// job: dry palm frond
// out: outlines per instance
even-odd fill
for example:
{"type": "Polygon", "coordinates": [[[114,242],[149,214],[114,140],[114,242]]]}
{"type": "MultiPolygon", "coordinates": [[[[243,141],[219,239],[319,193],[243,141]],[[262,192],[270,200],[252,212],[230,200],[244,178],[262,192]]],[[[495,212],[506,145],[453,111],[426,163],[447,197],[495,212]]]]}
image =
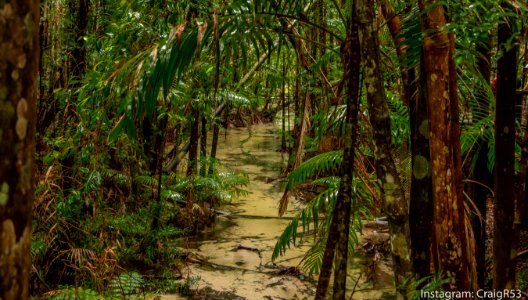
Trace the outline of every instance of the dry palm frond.
{"type": "Polygon", "coordinates": [[[95,260],[97,256],[93,250],[86,249],[82,248],[70,248],[70,249],[63,251],[66,256],[66,262],[72,267],[81,269],[85,264],[95,260]]]}

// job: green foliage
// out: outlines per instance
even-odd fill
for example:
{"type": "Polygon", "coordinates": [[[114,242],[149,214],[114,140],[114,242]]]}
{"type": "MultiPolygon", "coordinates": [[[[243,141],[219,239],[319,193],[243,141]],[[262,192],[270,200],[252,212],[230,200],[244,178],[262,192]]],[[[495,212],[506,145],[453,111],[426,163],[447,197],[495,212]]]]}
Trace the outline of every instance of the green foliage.
{"type": "Polygon", "coordinates": [[[49,299],[54,300],[96,300],[101,299],[101,297],[96,291],[89,289],[84,289],[81,287],[77,288],[67,288],[57,291],[55,295],[54,295],[49,299]]]}
{"type": "Polygon", "coordinates": [[[402,147],[403,145],[407,145],[410,137],[410,129],[409,116],[407,107],[400,98],[395,95],[391,92],[387,90],[387,101],[390,112],[391,134],[394,147],[402,147]]]}
{"type": "Polygon", "coordinates": [[[309,179],[314,178],[323,172],[336,171],[342,162],[342,151],[330,151],[318,155],[306,161],[288,175],[285,190],[289,191],[299,184],[309,179]]]}
{"type": "MultiPolygon", "coordinates": [[[[308,233],[312,223],[315,236],[319,236],[302,260],[303,268],[311,274],[319,272],[322,262],[322,257],[326,243],[327,231],[330,225],[332,217],[332,213],[337,197],[339,186],[339,177],[327,177],[314,180],[312,185],[323,184],[328,188],[316,195],[299,213],[297,213],[287,226],[276,242],[272,256],[273,260],[284,254],[291,245],[298,245],[297,239],[299,227],[302,226],[303,232],[308,233]]],[[[358,242],[357,232],[361,232],[362,228],[361,218],[369,218],[370,213],[368,208],[364,205],[368,202],[354,201],[351,221],[351,227],[349,239],[349,249],[353,251],[358,242]]],[[[365,191],[361,191],[364,187],[359,179],[355,178],[352,184],[356,197],[368,196],[365,191]]]]}
{"type": "MultiPolygon", "coordinates": [[[[310,250],[305,255],[302,261],[304,269],[310,273],[319,273],[322,262],[322,255],[326,241],[327,231],[330,225],[340,183],[340,178],[335,176],[327,177],[320,177],[323,173],[337,170],[342,163],[342,151],[333,151],[320,154],[304,162],[288,175],[285,191],[290,191],[298,185],[312,178],[314,180],[310,183],[314,186],[322,185],[326,188],[320,192],[301,209],[287,226],[277,241],[271,259],[276,259],[279,255],[283,255],[292,244],[297,246],[298,230],[301,225],[303,232],[309,232],[312,223],[316,239],[310,250]],[[322,221],[319,219],[323,216],[322,221]]],[[[361,232],[362,227],[361,218],[369,216],[368,202],[371,197],[368,190],[359,178],[355,177],[351,183],[355,199],[352,210],[351,227],[349,242],[349,247],[352,251],[358,243],[356,232],[361,232]]]]}
{"type": "Polygon", "coordinates": [[[401,29],[398,34],[400,38],[401,44],[396,45],[396,47],[406,46],[406,51],[401,60],[401,65],[409,69],[417,67],[420,61],[422,43],[422,33],[420,17],[420,12],[417,6],[407,6],[408,4],[406,2],[405,6],[410,7],[410,11],[403,16],[402,20],[401,29]]]}
{"type": "Polygon", "coordinates": [[[518,288],[525,291],[528,289],[528,268],[523,268],[518,272],[516,277],[518,282],[518,288]]]}
{"type": "MultiPolygon", "coordinates": [[[[406,285],[409,292],[409,298],[415,300],[422,299],[421,292],[439,292],[443,291],[444,286],[450,282],[451,278],[446,278],[440,273],[434,275],[428,276],[414,280],[409,280],[401,284],[406,285]]],[[[436,299],[435,297],[431,299],[436,299]]]]}
{"type": "MultiPolygon", "coordinates": [[[[138,273],[114,274],[120,265],[130,263],[148,263],[153,257],[176,258],[178,254],[158,245],[188,233],[179,205],[188,200],[198,207],[213,207],[247,193],[248,176],[227,171],[207,157],[199,159],[199,167],[205,175],[188,178],[177,172],[159,174],[159,167],[172,157],[164,151],[173,144],[178,148],[189,139],[189,128],[193,120],[190,111],[197,109],[209,124],[223,125],[230,109],[238,109],[237,115],[263,108],[275,112],[281,105],[283,85],[287,110],[308,90],[311,94],[310,116],[311,124],[305,140],[309,150],[318,149],[326,136],[336,137],[338,144],[344,132],[343,122],[345,110],[340,93],[343,71],[340,48],[345,34],[345,20],[350,19],[351,3],[299,0],[167,1],[132,0],[128,1],[90,1],[89,23],[83,37],[74,37],[71,29],[77,25],[68,1],[43,1],[41,5],[42,35],[42,62],[39,113],[38,173],[32,253],[39,280],[51,283],[83,284],[100,292],[107,286],[120,286],[122,296],[137,289],[142,279],[138,273]],[[86,53],[86,73],[76,76],[72,58],[82,39],[86,53]],[[160,224],[149,241],[153,219],[159,217],[160,224]],[[220,103],[227,104],[223,115],[214,112],[220,103]],[[149,255],[144,254],[145,241],[152,242],[149,255]],[[309,66],[299,67],[302,53],[309,66]]],[[[472,163],[483,143],[488,145],[488,169],[493,170],[494,153],[493,120],[494,99],[488,80],[478,75],[476,47],[483,44],[505,16],[497,0],[442,2],[451,18],[447,29],[456,34],[455,60],[457,65],[462,131],[461,144],[466,163],[472,163]]],[[[299,231],[315,233],[314,245],[303,260],[303,267],[311,273],[319,272],[328,227],[339,184],[338,171],[342,161],[342,151],[330,151],[309,159],[288,175],[285,189],[288,193],[308,181],[318,193],[294,218],[280,237],[272,254],[275,259],[292,245],[298,245],[304,236],[299,231]]],[[[409,113],[400,96],[398,65],[413,69],[419,65],[422,43],[421,16],[415,1],[389,1],[403,18],[400,36],[404,40],[406,53],[399,63],[386,31],[380,30],[382,45],[393,145],[402,150],[409,141],[409,113]]],[[[352,181],[355,195],[350,248],[357,242],[356,232],[361,230],[361,219],[368,215],[376,188],[365,186],[374,182],[372,166],[364,161],[365,170],[352,181]]],[[[357,145],[366,161],[372,154],[368,140],[370,125],[364,119],[368,112],[360,106],[360,139],[357,145]]],[[[55,295],[59,299],[100,297],[94,290],[66,288],[55,295]]],[[[167,289],[189,293],[194,279],[189,277],[185,283],[166,282],[167,289]]],[[[408,174],[410,161],[403,154],[398,166],[401,174],[408,174]]],[[[516,29],[526,18],[526,6],[517,2],[519,15],[516,29]]],[[[431,288],[442,286],[442,279],[431,278],[431,288]]],[[[491,64],[502,54],[493,49],[491,64]]]]}
{"type": "Polygon", "coordinates": [[[111,281],[108,287],[108,293],[110,297],[117,297],[124,298],[124,296],[135,294],[138,294],[144,286],[145,282],[143,278],[139,273],[135,272],[129,272],[127,273],[123,273],[111,281]]]}

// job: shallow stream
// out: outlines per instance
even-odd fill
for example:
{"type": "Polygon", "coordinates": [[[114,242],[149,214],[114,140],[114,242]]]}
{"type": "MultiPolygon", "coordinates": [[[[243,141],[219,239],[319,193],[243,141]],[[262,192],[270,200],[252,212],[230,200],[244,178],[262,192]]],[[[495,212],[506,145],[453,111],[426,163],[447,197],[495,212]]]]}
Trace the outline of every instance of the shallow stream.
{"type": "MultiPolygon", "coordinates": [[[[312,299],[316,289],[316,278],[309,278],[305,275],[297,273],[282,274],[289,267],[297,267],[307,249],[310,241],[306,239],[303,246],[290,248],[285,255],[272,262],[271,257],[275,243],[295,212],[297,204],[290,200],[289,210],[283,218],[278,217],[278,202],[282,195],[283,185],[278,178],[287,161],[287,155],[279,152],[280,138],[273,124],[253,125],[250,130],[243,128],[229,129],[226,135],[221,136],[218,148],[218,157],[227,168],[248,174],[251,183],[246,188],[249,194],[241,197],[222,209],[233,212],[229,216],[217,218],[213,226],[199,234],[182,241],[182,246],[195,255],[198,259],[188,263],[185,275],[199,277],[198,284],[192,287],[199,290],[205,288],[225,293],[225,299],[312,299]]],[[[352,269],[349,276],[350,290],[356,289],[352,299],[382,299],[386,293],[391,291],[386,288],[392,284],[387,265],[379,263],[376,267],[376,277],[382,278],[381,284],[364,284],[365,278],[359,281],[362,284],[354,285],[362,272],[362,268],[352,269]]],[[[165,296],[161,299],[183,299],[178,296],[165,296]]],[[[355,259],[351,264],[360,265],[360,259],[355,259]]]]}

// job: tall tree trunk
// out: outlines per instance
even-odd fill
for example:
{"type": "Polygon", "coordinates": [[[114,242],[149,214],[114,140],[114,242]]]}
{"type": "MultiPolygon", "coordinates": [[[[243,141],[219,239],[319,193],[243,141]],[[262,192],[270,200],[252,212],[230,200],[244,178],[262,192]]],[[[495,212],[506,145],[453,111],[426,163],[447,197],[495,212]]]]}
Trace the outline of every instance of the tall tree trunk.
{"type": "MultiPolygon", "coordinates": [[[[515,185],[514,179],[515,139],[515,109],[517,66],[517,47],[515,43],[510,43],[513,36],[512,28],[515,21],[511,17],[499,24],[498,33],[498,40],[499,50],[502,54],[497,63],[497,94],[495,128],[495,186],[494,215],[495,219],[493,249],[494,258],[493,275],[493,288],[498,290],[515,288],[515,259],[516,253],[514,227],[515,185]]],[[[514,14],[512,4],[504,0],[501,5],[505,11],[514,14]]]]}
{"type": "Polygon", "coordinates": [[[374,152],[376,168],[376,172],[381,189],[385,212],[388,218],[391,237],[391,252],[393,261],[398,298],[406,298],[406,290],[402,285],[411,274],[412,269],[410,257],[411,251],[409,226],[408,221],[408,206],[391,151],[391,137],[389,110],[387,105],[380,66],[380,57],[378,35],[375,20],[374,1],[362,0],[356,6],[360,27],[360,38],[362,54],[362,60],[364,64],[364,72],[370,118],[370,122],[373,128],[374,152]]]}
{"type": "Polygon", "coordinates": [[[210,170],[209,174],[214,172],[214,161],[216,158],[218,145],[219,133],[220,129],[218,124],[215,123],[213,126],[213,131],[211,145],[211,150],[210,155],[211,159],[210,170]]]}
{"type": "MultiPolygon", "coordinates": [[[[71,65],[71,75],[73,75],[75,80],[81,80],[84,75],[86,67],[86,50],[84,40],[88,23],[89,8],[90,2],[89,0],[69,0],[70,13],[74,16],[76,16],[74,21],[72,21],[74,40],[71,65]]],[[[74,86],[79,86],[79,84],[75,84],[74,86]]]]}
{"type": "Polygon", "coordinates": [[[441,271],[452,279],[448,287],[452,290],[470,290],[475,287],[476,282],[474,264],[470,261],[474,258],[469,251],[470,247],[468,238],[470,229],[465,219],[461,168],[460,135],[456,81],[456,74],[452,57],[453,41],[444,30],[446,20],[443,7],[430,0],[420,0],[419,4],[420,8],[424,13],[422,21],[422,29],[426,34],[422,42],[425,68],[427,79],[427,99],[429,108],[429,127],[430,149],[432,160],[431,164],[434,206],[434,235],[433,252],[436,271],[441,271]]]}
{"type": "Polygon", "coordinates": [[[32,202],[34,197],[35,147],[37,85],[39,50],[39,0],[10,0],[0,3],[0,75],[0,110],[0,299],[7,300],[29,299],[29,293],[31,233],[32,202]]]}
{"type": "Polygon", "coordinates": [[[292,166],[294,162],[294,158],[293,157],[294,153],[294,149],[296,149],[297,136],[300,131],[300,125],[301,123],[299,119],[300,111],[300,100],[302,96],[301,89],[301,74],[299,64],[297,64],[296,72],[295,77],[295,82],[294,99],[295,99],[293,111],[294,111],[294,121],[293,128],[291,132],[293,138],[295,138],[294,142],[291,148],[289,148],[288,157],[288,164],[284,172],[286,175],[293,170],[292,166]]]}
{"type": "MultiPolygon", "coordinates": [[[[477,270],[477,285],[482,288],[485,284],[486,264],[485,256],[486,248],[486,232],[484,224],[486,224],[486,205],[488,196],[490,192],[489,188],[493,188],[493,175],[487,166],[487,160],[489,149],[488,143],[483,137],[478,140],[479,145],[476,154],[476,161],[472,176],[474,180],[481,184],[475,184],[471,186],[470,193],[471,197],[475,203],[478,210],[478,215],[473,216],[472,221],[476,247],[476,251],[475,255],[477,270]]],[[[488,115],[491,109],[489,105],[491,102],[488,95],[491,73],[490,66],[491,56],[490,52],[491,40],[488,35],[485,41],[477,45],[476,50],[478,54],[477,61],[477,68],[484,81],[480,85],[478,107],[474,108],[474,121],[479,121],[480,116],[484,116],[488,115]]]]}
{"type": "MultiPolygon", "coordinates": [[[[430,157],[429,134],[427,126],[428,122],[428,108],[426,95],[427,91],[426,84],[426,74],[424,70],[423,55],[420,65],[419,90],[415,81],[412,85],[411,91],[415,91],[414,97],[411,97],[410,102],[411,144],[412,166],[411,193],[409,219],[411,236],[413,269],[414,273],[420,277],[428,276],[431,272],[431,250],[433,226],[434,206],[433,201],[430,157]]],[[[409,70],[409,79],[414,81],[415,74],[414,70],[409,70]]]]}
{"type": "Polygon", "coordinates": [[[186,176],[190,176],[196,173],[198,166],[197,168],[198,149],[199,137],[200,115],[200,111],[196,108],[192,108],[192,119],[190,123],[189,154],[189,163],[187,169],[186,176]]]}
{"type": "Polygon", "coordinates": [[[204,177],[207,173],[207,166],[206,162],[207,150],[207,121],[205,117],[201,117],[201,125],[200,146],[200,158],[201,164],[200,175],[204,177]]]}
{"type": "Polygon", "coordinates": [[[282,119],[282,124],[281,145],[281,149],[283,152],[286,148],[286,91],[285,93],[286,87],[286,56],[283,52],[282,67],[282,76],[281,97],[282,119]]]}
{"type": "Polygon", "coordinates": [[[334,275],[334,300],[345,300],[348,254],[348,241],[350,228],[351,210],[353,205],[352,183],[354,172],[355,149],[358,138],[358,122],[360,79],[359,81],[361,55],[360,51],[357,18],[353,17],[353,20],[348,22],[350,24],[349,35],[342,45],[341,54],[344,59],[345,77],[348,86],[347,93],[346,127],[345,127],[343,163],[341,173],[341,183],[337,200],[340,206],[336,206],[337,214],[334,214],[334,220],[337,224],[338,240],[336,252],[336,265],[334,275]]]}
{"type": "Polygon", "coordinates": [[[186,207],[188,214],[188,216],[192,216],[193,198],[194,187],[195,177],[198,167],[197,163],[198,155],[199,132],[200,120],[200,112],[197,108],[191,107],[192,112],[190,127],[189,147],[188,162],[186,176],[189,177],[189,188],[186,193],[186,199],[187,203],[186,207]]]}
{"type": "Polygon", "coordinates": [[[406,52],[405,40],[398,35],[401,29],[401,21],[399,16],[394,16],[393,10],[388,1],[383,0],[381,9],[392,37],[400,63],[400,70],[402,77],[404,102],[408,105],[411,129],[411,151],[412,161],[411,188],[409,206],[409,219],[411,246],[411,255],[413,272],[420,277],[424,277],[430,274],[431,252],[431,239],[433,212],[432,189],[431,175],[430,171],[429,134],[427,129],[428,115],[427,101],[425,96],[426,90],[426,80],[422,61],[421,65],[419,89],[414,68],[407,68],[403,63],[406,52]]]}
{"type": "Polygon", "coordinates": [[[357,127],[358,123],[359,97],[359,90],[360,58],[358,28],[356,18],[348,21],[347,30],[347,36],[341,48],[341,54],[343,59],[344,71],[343,79],[347,84],[347,99],[346,124],[344,138],[344,159],[341,168],[341,181],[338,195],[335,206],[333,211],[332,220],[329,230],[323,261],[321,273],[319,277],[315,300],[325,299],[331,272],[334,255],[336,255],[336,265],[334,273],[334,290],[333,299],[345,300],[348,253],[348,241],[350,226],[350,220],[352,204],[352,183],[354,167],[355,149],[358,134],[357,127]]]}

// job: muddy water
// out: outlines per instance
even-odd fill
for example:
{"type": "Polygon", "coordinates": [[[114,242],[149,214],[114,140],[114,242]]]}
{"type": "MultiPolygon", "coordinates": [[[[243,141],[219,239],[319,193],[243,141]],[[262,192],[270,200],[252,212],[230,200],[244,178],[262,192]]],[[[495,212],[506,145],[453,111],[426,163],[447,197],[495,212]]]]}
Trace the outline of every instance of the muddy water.
{"type": "MultiPolygon", "coordinates": [[[[218,218],[213,227],[196,236],[182,242],[182,246],[196,255],[197,259],[187,265],[187,275],[200,277],[196,289],[209,288],[232,296],[225,299],[313,299],[316,285],[316,278],[308,278],[303,275],[278,275],[283,268],[297,266],[309,246],[309,239],[299,247],[293,247],[283,256],[272,262],[271,257],[275,242],[295,212],[296,203],[290,203],[290,210],[282,219],[277,216],[278,202],[282,195],[283,185],[277,178],[286,163],[287,156],[279,152],[280,138],[272,125],[255,125],[250,129],[230,129],[226,136],[222,136],[219,142],[218,155],[224,165],[233,170],[244,172],[249,175],[250,185],[246,188],[249,194],[241,197],[223,209],[233,212],[230,216],[218,218]]],[[[382,285],[365,282],[367,278],[360,279],[360,284],[355,284],[362,271],[360,259],[356,259],[350,263],[357,267],[351,270],[349,277],[350,291],[357,290],[351,299],[382,299],[387,291],[387,286],[392,284],[386,265],[377,264],[375,272],[377,277],[387,277],[382,285]]],[[[176,296],[167,296],[162,299],[183,299],[176,296]]]]}

